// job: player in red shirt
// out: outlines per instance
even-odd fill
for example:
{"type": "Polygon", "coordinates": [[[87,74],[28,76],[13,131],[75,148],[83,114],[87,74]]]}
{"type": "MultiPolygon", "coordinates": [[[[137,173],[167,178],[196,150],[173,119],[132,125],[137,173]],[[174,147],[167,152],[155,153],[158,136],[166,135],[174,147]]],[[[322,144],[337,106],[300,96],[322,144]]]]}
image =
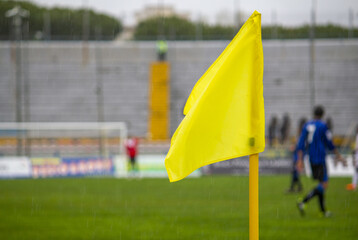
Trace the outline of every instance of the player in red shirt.
{"type": "Polygon", "coordinates": [[[137,139],[132,137],[127,140],[125,144],[126,148],[127,156],[129,157],[131,166],[131,171],[136,170],[136,160],[137,152],[138,141],[137,139]]]}

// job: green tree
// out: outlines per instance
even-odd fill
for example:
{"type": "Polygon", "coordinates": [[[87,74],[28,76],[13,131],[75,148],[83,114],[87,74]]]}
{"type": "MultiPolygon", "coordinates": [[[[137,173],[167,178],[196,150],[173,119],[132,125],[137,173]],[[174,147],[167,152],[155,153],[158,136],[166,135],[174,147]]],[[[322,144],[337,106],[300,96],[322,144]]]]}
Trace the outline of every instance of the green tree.
{"type": "Polygon", "coordinates": [[[231,26],[225,26],[217,25],[211,26],[206,24],[202,24],[203,40],[229,40],[233,38],[236,35],[237,31],[238,30],[231,26]]]}
{"type": "MultiPolygon", "coordinates": [[[[274,30],[277,33],[275,38],[280,39],[308,39],[310,36],[310,32],[311,26],[307,25],[296,27],[291,27],[275,26],[277,27],[269,26],[262,26],[262,39],[272,39],[275,34],[272,34],[274,30]]],[[[326,25],[321,25],[315,26],[315,38],[321,39],[326,38],[348,38],[348,29],[344,27],[339,26],[330,24],[326,25]]],[[[353,37],[358,37],[358,29],[353,29],[353,37]]]]}
{"type": "Polygon", "coordinates": [[[170,17],[156,17],[144,20],[138,24],[135,30],[134,39],[137,40],[155,40],[163,38],[169,40],[227,40],[233,37],[235,32],[233,27],[226,27],[217,25],[213,26],[203,23],[194,23],[185,19],[174,16],[170,17]]]}
{"type": "MultiPolygon", "coordinates": [[[[167,17],[163,18],[157,17],[145,20],[139,23],[136,28],[134,36],[134,40],[154,40],[164,38],[168,40],[231,40],[238,31],[238,29],[232,26],[210,25],[203,23],[194,23],[187,20],[176,17],[167,17]]],[[[272,26],[262,26],[262,39],[308,39],[310,36],[310,25],[304,25],[296,27],[272,26]]],[[[340,26],[328,24],[329,25],[319,25],[315,27],[315,38],[348,38],[348,29],[340,26]]],[[[358,29],[354,29],[353,34],[354,37],[358,37],[358,29]]]]}
{"type": "MultiPolygon", "coordinates": [[[[1,39],[11,39],[12,26],[11,25],[11,20],[5,17],[5,12],[18,5],[30,12],[29,23],[29,35],[30,39],[34,38],[37,32],[43,32],[44,26],[44,15],[47,14],[50,16],[51,33],[51,39],[60,40],[78,40],[82,39],[83,33],[83,25],[84,23],[83,18],[86,13],[84,9],[75,10],[67,8],[44,8],[33,3],[21,1],[17,2],[13,1],[0,1],[0,33],[1,39]]],[[[106,39],[110,40],[115,38],[117,34],[121,32],[123,28],[121,22],[115,18],[104,14],[97,13],[91,10],[88,10],[89,20],[89,34],[88,39],[91,40],[96,39],[96,29],[101,29],[102,39],[106,39]]]]}
{"type": "Polygon", "coordinates": [[[155,40],[163,38],[169,40],[188,40],[195,39],[196,29],[195,24],[187,20],[174,16],[168,17],[163,18],[159,17],[151,18],[143,21],[138,24],[135,30],[134,39],[139,40],[155,40]]]}

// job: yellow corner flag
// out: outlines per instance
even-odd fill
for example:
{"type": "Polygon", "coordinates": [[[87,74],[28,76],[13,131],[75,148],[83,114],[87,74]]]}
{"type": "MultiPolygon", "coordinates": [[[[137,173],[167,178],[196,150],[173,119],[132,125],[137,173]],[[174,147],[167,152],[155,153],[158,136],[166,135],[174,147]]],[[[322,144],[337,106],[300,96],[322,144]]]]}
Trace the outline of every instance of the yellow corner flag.
{"type": "Polygon", "coordinates": [[[181,180],[200,167],[217,162],[243,156],[256,154],[265,150],[265,129],[263,87],[263,53],[261,37],[261,14],[255,11],[242,27],[239,32],[231,42],[195,85],[188,99],[184,109],[185,117],[178,127],[171,140],[171,146],[165,160],[165,164],[170,182],[181,180]]]}

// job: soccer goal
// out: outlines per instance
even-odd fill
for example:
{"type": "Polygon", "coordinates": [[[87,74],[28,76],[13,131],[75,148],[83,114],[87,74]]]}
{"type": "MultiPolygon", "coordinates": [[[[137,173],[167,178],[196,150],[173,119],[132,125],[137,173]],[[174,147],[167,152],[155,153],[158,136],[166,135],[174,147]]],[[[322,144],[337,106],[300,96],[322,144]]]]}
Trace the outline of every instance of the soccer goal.
{"type": "Polygon", "coordinates": [[[127,136],[127,125],[123,122],[71,122],[38,122],[6,123],[0,123],[0,156],[15,156],[38,157],[87,157],[91,156],[104,157],[119,156],[125,154],[124,143],[127,136]]]}

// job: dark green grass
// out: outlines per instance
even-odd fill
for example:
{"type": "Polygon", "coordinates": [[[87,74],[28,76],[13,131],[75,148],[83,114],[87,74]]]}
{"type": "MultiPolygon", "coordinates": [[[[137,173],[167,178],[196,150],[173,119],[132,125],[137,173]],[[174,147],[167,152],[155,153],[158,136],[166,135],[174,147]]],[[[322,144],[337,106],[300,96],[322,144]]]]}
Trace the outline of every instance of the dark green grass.
{"type": "MultiPolygon", "coordinates": [[[[239,177],[205,177],[194,179],[185,179],[176,183],[169,183],[167,179],[143,179],[139,180],[115,179],[48,179],[26,180],[0,180],[0,239],[150,239],[248,239],[248,176],[239,177]]],[[[308,206],[307,216],[303,218],[298,214],[295,203],[298,195],[286,195],[284,192],[289,183],[289,176],[260,176],[260,239],[288,239],[292,240],[313,239],[358,239],[358,192],[347,192],[344,186],[351,180],[347,178],[332,178],[327,195],[327,207],[333,212],[333,216],[328,219],[318,217],[318,202],[314,198],[308,206]]],[[[314,186],[314,182],[307,178],[303,179],[306,191],[314,186]]]]}

